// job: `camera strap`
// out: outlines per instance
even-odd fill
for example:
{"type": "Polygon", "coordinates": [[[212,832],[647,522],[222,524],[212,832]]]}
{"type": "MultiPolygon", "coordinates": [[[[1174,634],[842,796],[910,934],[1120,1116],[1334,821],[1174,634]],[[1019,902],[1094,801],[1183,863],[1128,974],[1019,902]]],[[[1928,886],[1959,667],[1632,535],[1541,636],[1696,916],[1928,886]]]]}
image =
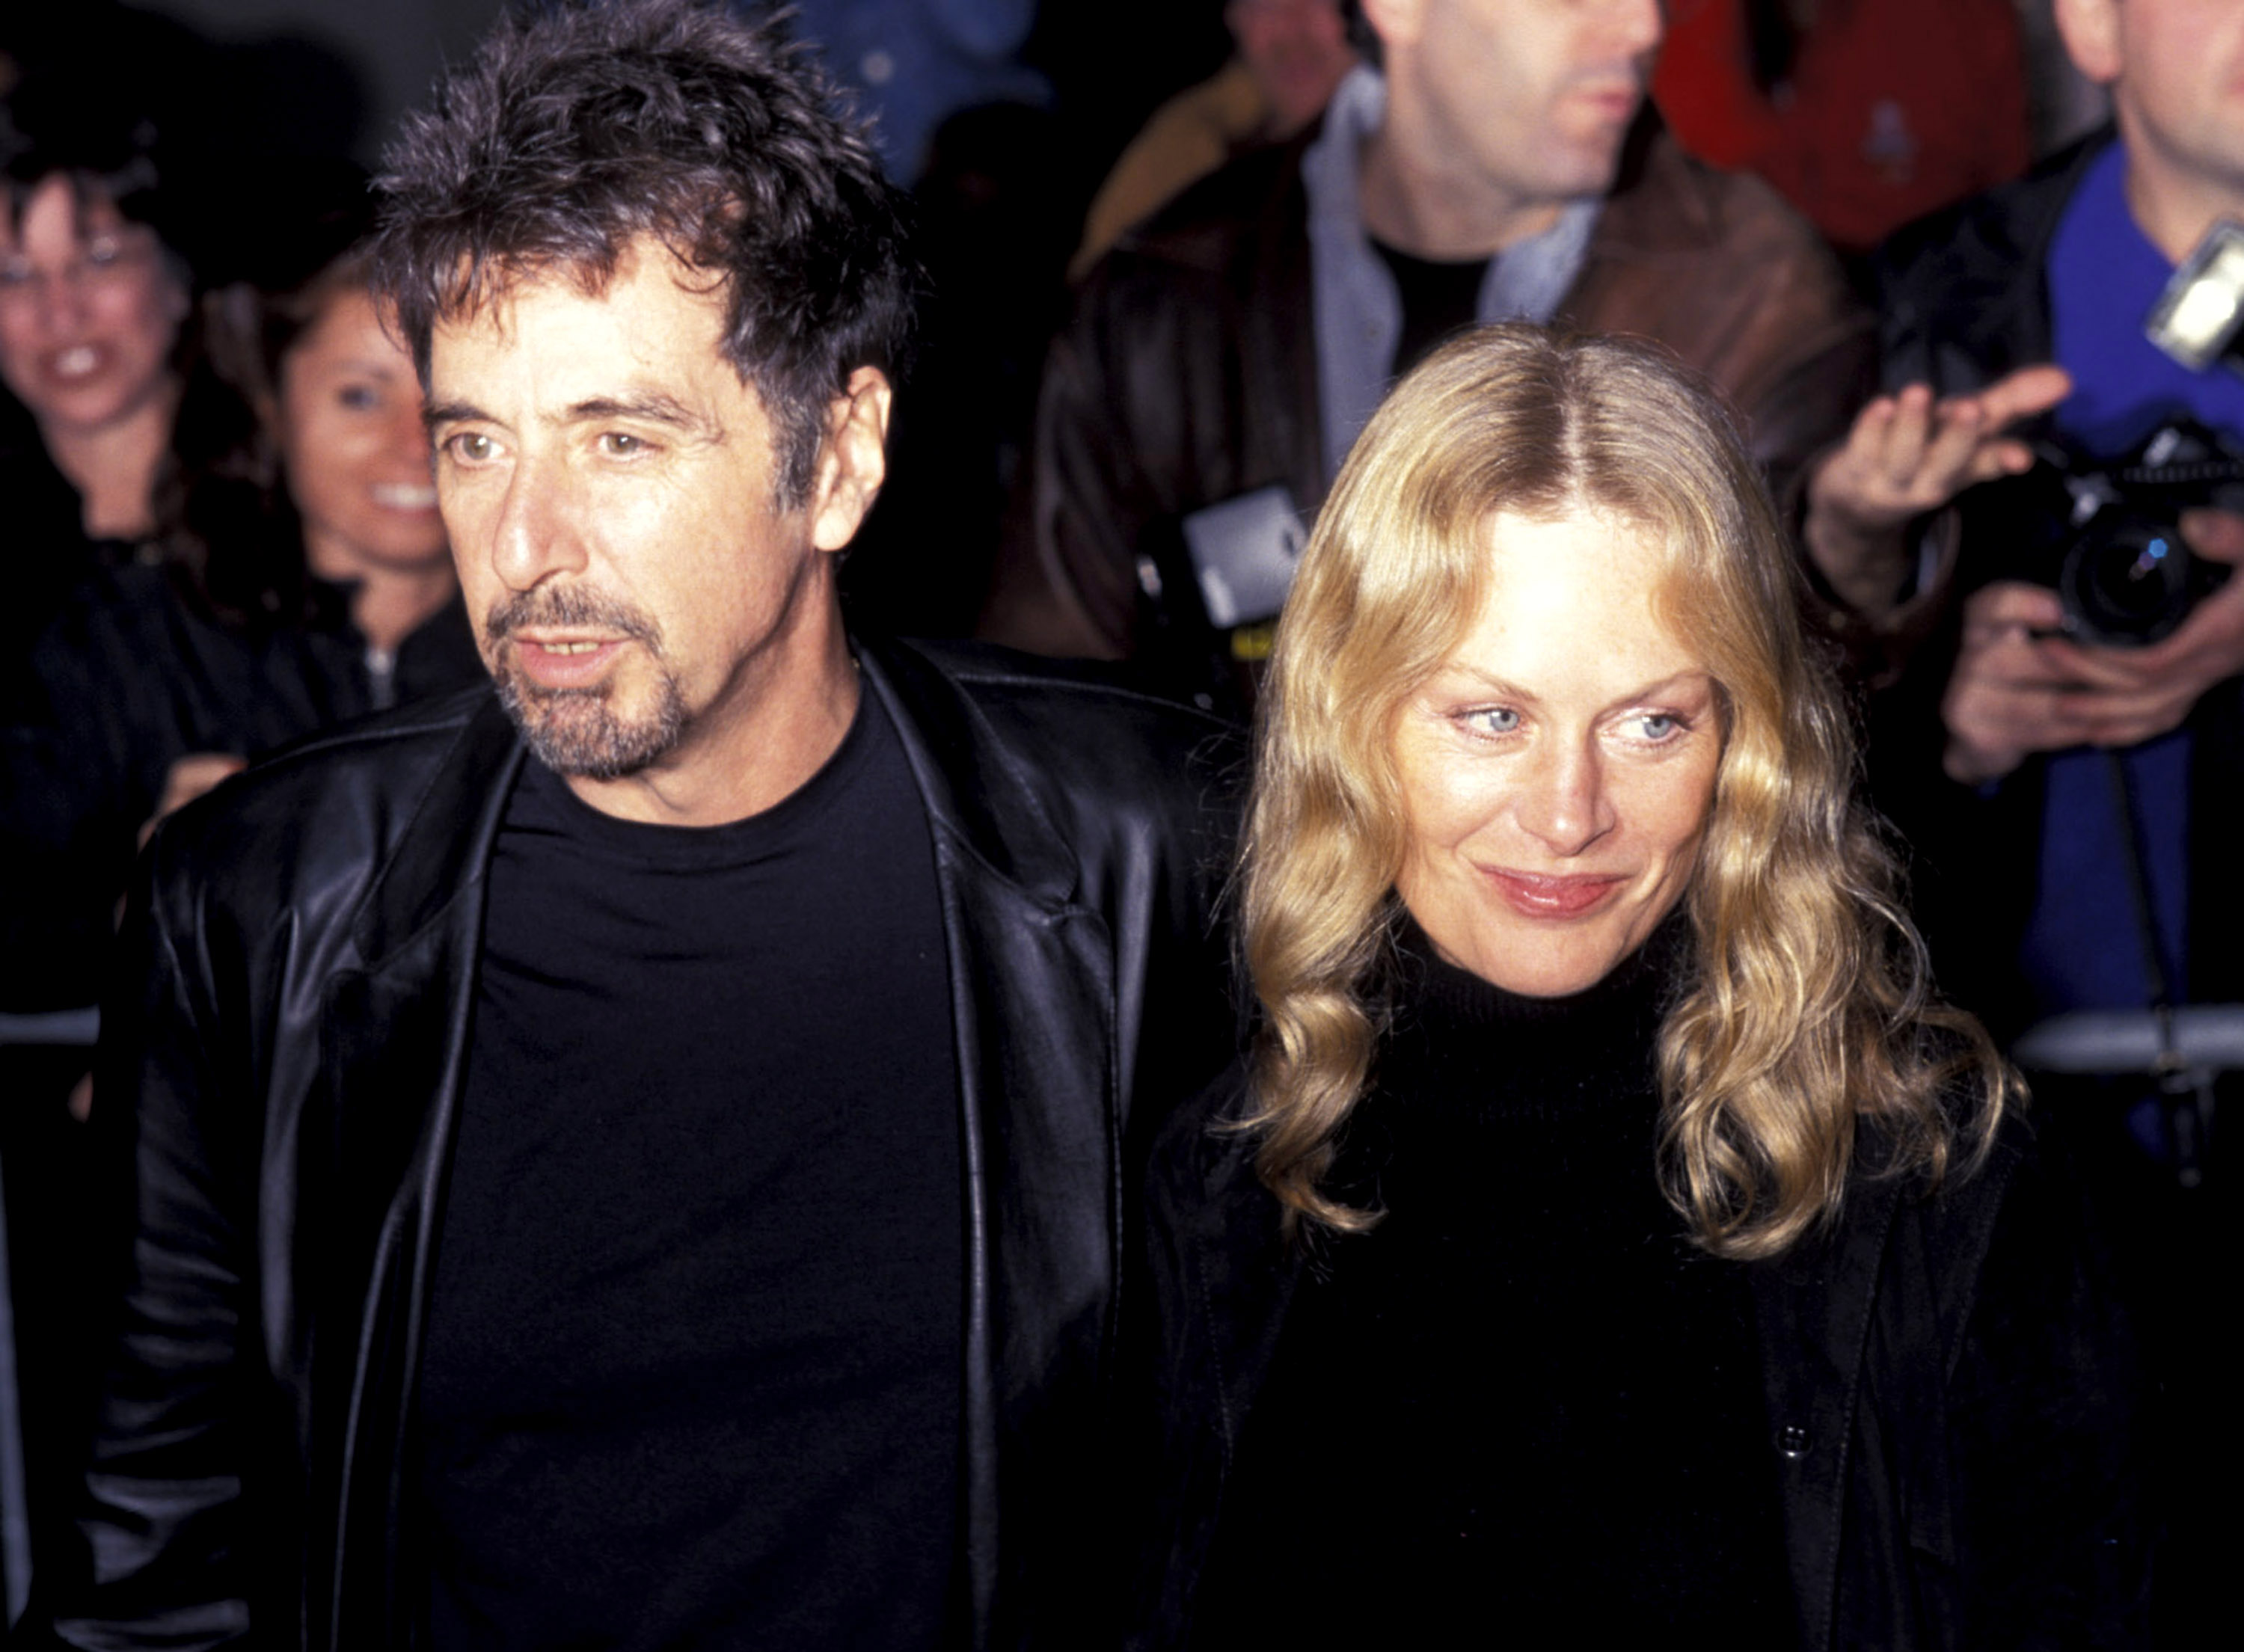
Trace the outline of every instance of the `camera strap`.
{"type": "Polygon", "coordinates": [[[2138,815],[2133,785],[2120,751],[2106,747],[2104,753],[2125,853],[2122,858],[2151,995],[2150,1008],[2163,1015],[2170,1013],[2173,1003],[2173,985],[2162,947],[2148,878],[2146,849],[2138,815]]]}
{"type": "Polygon", "coordinates": [[[2153,1069],[2175,1155],[2177,1174],[2183,1186],[2197,1186],[2201,1179],[2201,1135],[2213,1113],[2212,1074],[2190,1066],[2180,1049],[2175,1024],[2173,985],[2166,962],[2149,885],[2146,856],[2132,779],[2119,750],[2106,748],[2105,754],[2125,850],[2122,858],[2142,947],[2159,1047],[2153,1069]]]}

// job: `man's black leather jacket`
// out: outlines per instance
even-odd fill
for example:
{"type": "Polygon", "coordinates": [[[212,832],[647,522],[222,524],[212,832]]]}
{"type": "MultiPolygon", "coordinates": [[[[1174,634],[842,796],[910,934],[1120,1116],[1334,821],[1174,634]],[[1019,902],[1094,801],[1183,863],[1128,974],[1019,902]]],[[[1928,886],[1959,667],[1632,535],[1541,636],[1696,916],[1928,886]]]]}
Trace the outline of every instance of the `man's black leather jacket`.
{"type": "MultiPolygon", "coordinates": [[[[139,873],[97,1071],[96,1123],[131,1160],[130,1208],[113,1210],[124,1302],[78,1520],[83,1547],[65,1575],[40,1578],[27,1642],[86,1646],[385,1648],[412,1644],[411,1401],[445,1170],[466,1062],[489,854],[524,751],[487,688],[310,743],[255,770],[166,822],[139,873]]],[[[861,654],[863,684],[894,715],[930,819],[952,984],[968,1229],[962,1584],[977,1647],[1076,1646],[1081,1510],[1096,1516],[1126,1162],[1160,1113],[1220,1071],[1234,1043],[1221,940],[1210,918],[1228,855],[1231,745],[1222,725],[1158,701],[992,651],[931,657],[896,646],[861,654]]]]}

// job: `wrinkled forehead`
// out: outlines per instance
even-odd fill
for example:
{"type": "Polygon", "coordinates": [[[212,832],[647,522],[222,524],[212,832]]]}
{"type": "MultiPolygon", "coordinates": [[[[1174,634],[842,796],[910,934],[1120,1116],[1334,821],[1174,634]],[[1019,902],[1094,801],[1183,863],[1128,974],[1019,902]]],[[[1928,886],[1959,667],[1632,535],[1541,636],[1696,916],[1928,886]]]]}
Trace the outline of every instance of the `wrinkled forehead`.
{"type": "Polygon", "coordinates": [[[645,274],[663,274],[693,308],[715,320],[721,336],[733,296],[731,273],[694,262],[659,237],[640,233],[590,255],[565,255],[538,251],[462,255],[436,289],[428,314],[428,336],[410,341],[425,380],[435,334],[442,332],[510,331],[515,310],[524,298],[561,293],[594,303],[611,301],[645,274]]]}

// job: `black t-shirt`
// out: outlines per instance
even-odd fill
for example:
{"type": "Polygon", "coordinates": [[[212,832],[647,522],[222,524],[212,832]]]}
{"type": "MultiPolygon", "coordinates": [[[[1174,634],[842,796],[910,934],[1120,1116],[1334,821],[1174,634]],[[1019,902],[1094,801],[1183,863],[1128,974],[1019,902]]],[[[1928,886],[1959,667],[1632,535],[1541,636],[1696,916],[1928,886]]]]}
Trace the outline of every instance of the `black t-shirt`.
{"type": "Polygon", "coordinates": [[[1585,994],[1549,1001],[1511,995],[1438,960],[1411,925],[1394,1028],[1382,1049],[1375,1085],[1344,1130],[1334,1183],[1354,1205],[1386,1212],[1369,1235],[1333,1238],[1294,1294],[1265,1386],[1246,1419],[1202,1595],[1195,1645],[1355,1649],[1367,1646],[1723,1644],[1756,1652],[1796,1641],[1749,1293],[1741,1270],[1693,1251],[1656,1183],[1653,1039],[1686,936],[1673,919],[1638,954],[1585,994]]]}
{"type": "Polygon", "coordinates": [[[448,1648],[932,1648],[952,1643],[963,1357],[963,1249],[956,1065],[930,830],[894,726],[869,695],[836,755],[793,797],[750,819],[704,830],[646,826],[600,815],[534,762],[513,794],[495,853],[467,1083],[443,1219],[416,1412],[432,1645],[448,1648]]]}
{"type": "Polygon", "coordinates": [[[1371,244],[1396,279],[1403,320],[1390,373],[1398,380],[1447,339],[1477,323],[1478,298],[1491,260],[1488,257],[1463,260],[1431,260],[1417,257],[1375,239],[1371,244]]]}

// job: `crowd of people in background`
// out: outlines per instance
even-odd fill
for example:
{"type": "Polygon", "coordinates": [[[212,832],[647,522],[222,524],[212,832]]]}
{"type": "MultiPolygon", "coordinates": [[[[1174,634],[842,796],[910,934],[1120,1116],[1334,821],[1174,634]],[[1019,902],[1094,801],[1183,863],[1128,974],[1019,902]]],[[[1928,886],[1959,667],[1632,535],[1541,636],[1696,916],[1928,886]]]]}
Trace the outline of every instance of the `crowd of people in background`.
{"type": "MultiPolygon", "coordinates": [[[[1627,390],[1673,412],[1697,464],[1751,464],[1775,507],[1706,579],[1781,597],[1761,704],[1726,681],[1704,716],[1730,736],[1788,696],[1854,728],[1813,782],[1836,811],[1858,766],[1883,824],[1848,839],[1850,913],[1908,938],[1865,965],[1853,1007],[1966,1028],[1939,1083],[1895,1054],[1887,1091],[1930,1120],[1959,1082],[1973,1098],[1914,1139],[2007,1163],[2022,1109],[2082,1179],[2166,1416],[2227,1427],[2209,1339],[2224,1177],[2214,1123],[2230,1082],[2173,1042],[2191,1008],[2244,1003],[2243,893],[2223,826],[2244,786],[2244,352],[2189,361],[2151,323],[2244,248],[2244,15],[2218,0],[1182,0],[1146,7],[801,0],[787,26],[873,125],[879,165],[907,199],[916,340],[883,367],[896,400],[850,404],[887,448],[837,583],[852,635],[969,639],[1065,659],[1266,741],[1243,879],[1255,1063],[1193,1102],[1200,1137],[1156,1162],[1153,1199],[1259,1201],[1338,1234],[1379,1197],[1339,1105],[1299,1126],[1264,1087],[1326,1034],[1273,1035],[1309,991],[1280,966],[1346,857],[1305,860],[1327,883],[1283,891],[1285,856],[1323,829],[1269,767],[1359,737],[1328,718],[1368,693],[1347,639],[1401,650],[1365,545],[1421,531],[1349,475],[1453,465],[1482,515],[1511,509],[1496,457],[1409,444],[1388,398],[1402,381],[1532,442],[1627,390]],[[2126,1011],[2164,1042],[2129,1071],[2035,1055],[2052,1018],[2126,1011]],[[1318,569],[1314,618],[1281,623],[1296,567],[1318,569]],[[1536,402],[1508,374],[1573,386],[1536,402]]],[[[216,49],[153,15],[112,7],[0,27],[0,537],[13,594],[0,613],[0,1018],[87,1008],[103,999],[135,860],[166,817],[307,738],[484,682],[492,647],[462,588],[430,466],[428,343],[382,310],[375,183],[341,131],[284,132],[216,49]]],[[[86,1048],[5,1048],[7,1197],[34,1506],[63,1500],[98,1356],[71,1332],[99,1236],[78,1131],[106,1105],[86,1048]]],[[[1265,1431],[1235,1462],[1247,1501],[1199,1528],[1191,1498],[1162,1510],[1183,1568],[1143,1585],[1146,1621],[1176,1628],[1178,1575],[1207,1576],[1202,1646],[1315,1630],[1322,1551],[1270,1535],[1303,1500],[1398,1493],[1360,1416],[1333,1433],[1343,1476],[1280,1465],[1265,1431]],[[1256,1598],[1278,1576],[1289,1619],[1256,1598]]],[[[1426,1025],[1489,1034],[1479,985],[1538,992],[1461,954],[1426,870],[1371,875],[1332,981],[1363,995],[1373,931],[1398,934],[1403,1021],[1369,1016],[1349,1057],[1446,1096],[1457,1070],[1425,1055],[1426,1025]]],[[[1662,927],[1681,877],[1626,947],[1549,992],[1621,991],[1565,1037],[1624,1042],[1632,1062],[1705,1007],[1677,993],[1717,934],[1708,906],[1662,927]]],[[[1304,1436],[1392,1378],[1355,1343],[1369,1297],[1319,1297],[1287,1273],[1294,1314],[1268,1402],[1304,1436]]],[[[2175,1644],[2210,1595],[2211,1534],[2187,1516],[2208,1471],[2169,1451],[2153,1484],[2170,1520],[2159,1609],[2175,1644]]],[[[1805,1562],[1701,1540],[1675,1572],[1674,1599],[1727,1591],[1777,1624],[1805,1562]]],[[[1574,448],[1560,521],[1646,523],[1684,507],[1601,479],[1663,458],[1574,448]]],[[[1179,1381],[1148,1456],[1197,1463],[1227,1399],[1179,1381]]],[[[1702,1249],[1748,1258],[1707,1177],[1676,1177],[1702,1249]]],[[[1703,1468],[1761,1424],[1735,1386],[1709,1399],[1703,1468]]],[[[1374,1638],[1387,1574],[1356,1573],[1335,1610],[1374,1638]]],[[[1260,1267],[1260,1244],[1193,1233],[1220,1269],[1260,1267]]],[[[1328,806],[1350,819],[1394,806],[1369,783],[1328,806]]],[[[1568,592],[1561,617],[1600,628],[1603,597],[1568,592]]],[[[1535,1061],[1557,1047],[1548,1026],[1504,1025],[1535,1061]]],[[[1679,1262],[1678,1291],[1728,1291],[1679,1262]]]]}

